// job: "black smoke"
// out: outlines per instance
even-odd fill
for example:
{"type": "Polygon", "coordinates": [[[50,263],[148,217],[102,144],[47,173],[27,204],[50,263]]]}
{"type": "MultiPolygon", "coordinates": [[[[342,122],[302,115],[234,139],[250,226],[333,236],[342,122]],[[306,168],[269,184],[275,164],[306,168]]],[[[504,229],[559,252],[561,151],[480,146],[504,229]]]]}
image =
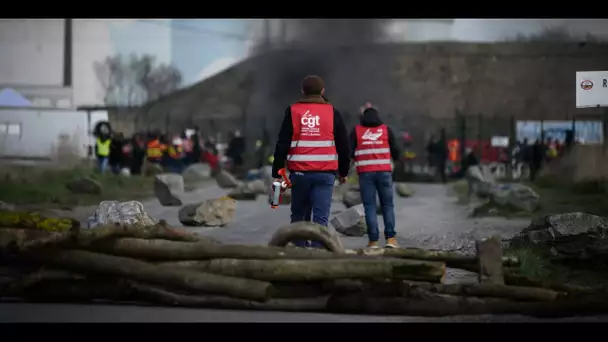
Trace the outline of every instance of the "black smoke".
{"type": "Polygon", "coordinates": [[[264,45],[264,40],[259,43],[257,56],[253,57],[254,90],[247,114],[246,132],[260,137],[265,129],[274,143],[286,108],[301,96],[300,83],[305,76],[312,74],[319,75],[325,80],[327,97],[343,114],[351,125],[356,120],[358,107],[365,101],[380,102],[391,93],[387,64],[392,62],[383,51],[382,43],[386,41],[385,28],[389,19],[284,19],[287,41],[277,42],[275,38],[270,45],[264,45]]]}

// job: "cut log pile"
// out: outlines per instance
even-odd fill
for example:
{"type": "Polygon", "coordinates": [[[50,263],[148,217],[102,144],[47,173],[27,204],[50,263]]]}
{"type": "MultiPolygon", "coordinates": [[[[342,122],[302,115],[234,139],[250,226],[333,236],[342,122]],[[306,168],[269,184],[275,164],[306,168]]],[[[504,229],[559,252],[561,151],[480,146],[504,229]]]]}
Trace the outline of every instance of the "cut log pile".
{"type": "Polygon", "coordinates": [[[608,300],[602,290],[550,285],[515,275],[509,270],[518,263],[515,259],[502,257],[500,241],[490,239],[477,242],[478,256],[470,256],[457,253],[414,249],[345,250],[337,237],[321,227],[310,223],[298,223],[281,228],[267,246],[221,244],[213,239],[167,226],[165,221],[153,226],[139,227],[113,225],[84,230],[77,227],[67,231],[47,231],[36,229],[36,225],[20,225],[0,228],[0,299],[14,301],[131,302],[167,306],[238,309],[430,316],[513,313],[540,316],[565,316],[607,313],[608,300]],[[471,270],[479,273],[479,284],[444,284],[446,267],[471,270]],[[315,240],[322,243],[329,251],[283,247],[295,239],[315,240]]]}

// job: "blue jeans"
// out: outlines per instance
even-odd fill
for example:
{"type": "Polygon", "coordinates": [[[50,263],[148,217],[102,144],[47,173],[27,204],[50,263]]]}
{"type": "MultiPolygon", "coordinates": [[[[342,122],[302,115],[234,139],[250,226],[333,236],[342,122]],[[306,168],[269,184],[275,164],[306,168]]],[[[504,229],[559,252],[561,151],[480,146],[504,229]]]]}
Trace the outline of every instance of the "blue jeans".
{"type": "Polygon", "coordinates": [[[367,172],[359,174],[359,183],[361,196],[364,207],[366,221],[369,241],[379,241],[379,235],[377,215],[376,193],[378,193],[380,201],[385,228],[384,229],[384,235],[386,239],[396,236],[395,227],[395,220],[393,196],[392,172],[367,172]]]}
{"type": "MultiPolygon", "coordinates": [[[[289,174],[292,183],[291,194],[291,223],[306,221],[312,221],[323,226],[328,226],[329,218],[331,210],[332,196],[335,177],[334,173],[312,172],[293,172],[289,174]]],[[[295,246],[304,247],[307,245],[307,241],[294,241],[295,246]]],[[[322,247],[319,243],[313,242],[310,246],[318,248],[322,247]]]]}
{"type": "Polygon", "coordinates": [[[98,171],[102,174],[105,173],[108,167],[108,157],[97,156],[98,171]]]}

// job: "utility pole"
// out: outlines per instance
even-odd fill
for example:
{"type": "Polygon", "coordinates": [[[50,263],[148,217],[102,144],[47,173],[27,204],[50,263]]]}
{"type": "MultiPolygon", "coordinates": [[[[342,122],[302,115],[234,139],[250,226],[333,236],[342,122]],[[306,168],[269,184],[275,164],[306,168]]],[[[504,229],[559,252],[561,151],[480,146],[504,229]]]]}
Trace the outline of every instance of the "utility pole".
{"type": "Polygon", "coordinates": [[[271,26],[270,19],[263,19],[264,30],[263,32],[264,46],[264,50],[268,50],[270,49],[271,41],[271,26]]]}
{"type": "Polygon", "coordinates": [[[64,42],[63,75],[63,87],[72,87],[72,46],[73,42],[72,35],[72,24],[73,19],[64,19],[64,42]]]}

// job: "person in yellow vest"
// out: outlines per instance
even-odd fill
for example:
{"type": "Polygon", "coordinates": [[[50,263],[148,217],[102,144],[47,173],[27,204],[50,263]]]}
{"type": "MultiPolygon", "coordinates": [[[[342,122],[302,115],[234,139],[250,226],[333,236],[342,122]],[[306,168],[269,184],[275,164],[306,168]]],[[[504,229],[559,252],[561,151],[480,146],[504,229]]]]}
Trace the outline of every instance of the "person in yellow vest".
{"type": "Polygon", "coordinates": [[[95,147],[95,153],[97,158],[98,164],[98,168],[99,172],[103,174],[107,170],[109,159],[111,139],[108,134],[104,134],[97,137],[95,147]]]}

